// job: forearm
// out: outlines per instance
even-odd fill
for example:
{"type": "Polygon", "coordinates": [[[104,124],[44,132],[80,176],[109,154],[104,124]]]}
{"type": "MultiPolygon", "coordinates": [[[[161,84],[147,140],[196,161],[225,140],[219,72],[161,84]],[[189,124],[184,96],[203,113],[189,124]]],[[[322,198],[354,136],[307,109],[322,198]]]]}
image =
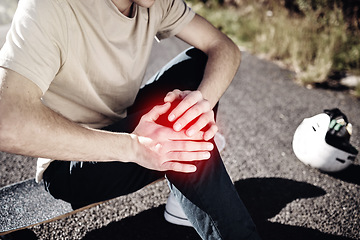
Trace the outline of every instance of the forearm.
{"type": "Polygon", "coordinates": [[[5,75],[3,69],[0,69],[0,83],[1,87],[0,96],[0,151],[36,157],[40,157],[63,160],[100,161],[130,161],[135,158],[131,151],[134,142],[132,136],[128,134],[118,134],[86,128],[72,122],[43,105],[40,100],[41,94],[38,89],[33,83],[10,71],[5,75]],[[124,159],[125,155],[128,159],[124,159]]]}
{"type": "Polygon", "coordinates": [[[212,107],[214,107],[228,87],[233,79],[238,69],[241,60],[241,56],[239,48],[229,39],[222,40],[224,41],[219,41],[212,46],[207,53],[208,57],[208,61],[205,70],[204,76],[202,81],[198,89],[202,92],[203,97],[209,101],[212,107]]]}
{"type": "Polygon", "coordinates": [[[241,58],[239,49],[229,38],[214,27],[201,17],[196,15],[194,19],[176,36],[204,52],[208,57],[207,63],[205,69],[203,78],[198,88],[198,91],[185,91],[175,90],[168,93],[164,99],[165,102],[172,102],[176,99],[181,99],[181,101],[169,115],[169,121],[174,121],[173,128],[176,131],[180,131],[191,122],[197,118],[199,119],[186,130],[186,135],[191,136],[207,126],[208,130],[203,134],[203,139],[206,140],[213,138],[218,129],[215,123],[213,109],[232,81],[239,67],[241,58]]]}
{"type": "Polygon", "coordinates": [[[179,33],[177,35],[180,39],[201,50],[207,54],[208,60],[205,70],[203,79],[198,89],[202,94],[204,98],[209,101],[212,107],[214,107],[231,82],[240,64],[240,51],[236,44],[224,34],[199,15],[195,15],[194,19],[179,33]]]}
{"type": "Polygon", "coordinates": [[[85,128],[66,119],[50,110],[44,109],[40,111],[33,111],[33,115],[30,115],[22,113],[21,119],[7,123],[7,127],[1,129],[8,135],[1,139],[0,149],[3,151],[29,156],[55,159],[62,160],[87,161],[128,161],[131,159],[123,159],[124,156],[131,156],[128,151],[131,147],[132,140],[130,134],[118,134],[90,129],[85,128]]]}

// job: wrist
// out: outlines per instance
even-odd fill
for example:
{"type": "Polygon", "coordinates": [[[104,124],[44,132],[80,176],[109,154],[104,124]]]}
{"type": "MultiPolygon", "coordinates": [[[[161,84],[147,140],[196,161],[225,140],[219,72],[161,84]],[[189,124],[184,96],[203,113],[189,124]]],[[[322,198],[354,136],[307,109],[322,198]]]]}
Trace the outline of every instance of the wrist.
{"type": "MultiPolygon", "coordinates": [[[[211,109],[213,109],[219,100],[221,98],[219,97],[215,94],[213,93],[209,93],[211,92],[207,90],[205,86],[199,86],[198,91],[200,91],[204,100],[208,101],[210,104],[211,109]]],[[[220,93],[219,95],[221,96],[220,93]]]]}
{"type": "Polygon", "coordinates": [[[139,136],[136,134],[132,133],[128,135],[130,143],[125,151],[126,152],[125,154],[126,158],[124,162],[129,162],[138,163],[143,157],[142,150],[143,146],[149,144],[151,141],[151,139],[146,137],[139,136]]]}
{"type": "Polygon", "coordinates": [[[102,155],[104,156],[102,158],[106,161],[105,159],[110,159],[107,161],[116,161],[126,163],[131,162],[135,162],[137,157],[137,153],[139,148],[138,144],[139,140],[138,141],[138,136],[134,134],[124,133],[109,133],[113,135],[111,142],[107,141],[107,146],[105,146],[106,151],[108,155],[102,155]]]}
{"type": "Polygon", "coordinates": [[[131,134],[125,133],[121,133],[121,136],[122,134],[124,139],[123,139],[120,144],[120,149],[121,149],[119,153],[119,161],[124,162],[136,162],[137,156],[138,156],[139,142],[139,136],[135,135],[137,134],[129,133],[131,134]]]}

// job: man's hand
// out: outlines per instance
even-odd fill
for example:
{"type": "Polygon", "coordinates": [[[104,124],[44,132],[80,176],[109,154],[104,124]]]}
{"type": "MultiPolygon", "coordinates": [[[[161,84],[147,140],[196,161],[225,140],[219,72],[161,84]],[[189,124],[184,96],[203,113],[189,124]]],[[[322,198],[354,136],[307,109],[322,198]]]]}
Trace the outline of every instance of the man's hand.
{"type": "Polygon", "coordinates": [[[175,90],[168,93],[163,101],[172,103],[176,100],[180,100],[180,103],[172,110],[168,116],[168,121],[174,122],[173,129],[178,132],[183,130],[186,125],[186,134],[186,135],[190,137],[200,134],[202,129],[206,129],[203,135],[203,139],[207,141],[214,137],[219,128],[215,125],[214,113],[209,102],[203,98],[201,91],[185,91],[175,90]],[[187,126],[189,124],[190,122],[190,126],[187,126]]]}
{"type": "Polygon", "coordinates": [[[164,105],[156,106],[149,112],[143,116],[133,133],[137,140],[138,146],[136,149],[136,157],[135,162],[147,168],[162,171],[172,170],[173,171],[188,173],[196,171],[196,166],[191,162],[196,161],[206,160],[210,158],[210,152],[214,147],[212,143],[203,141],[203,137],[204,133],[200,131],[190,137],[185,134],[185,131],[175,131],[168,127],[156,123],[156,120],[170,109],[170,103],[165,103],[164,105]]]}

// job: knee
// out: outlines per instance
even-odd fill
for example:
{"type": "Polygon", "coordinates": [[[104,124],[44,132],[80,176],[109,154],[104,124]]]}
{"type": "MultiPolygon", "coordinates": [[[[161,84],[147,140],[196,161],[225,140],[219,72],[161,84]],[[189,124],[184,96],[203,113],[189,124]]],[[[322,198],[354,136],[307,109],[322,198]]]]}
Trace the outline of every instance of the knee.
{"type": "Polygon", "coordinates": [[[203,64],[205,66],[206,63],[208,58],[206,54],[202,51],[200,49],[194,48],[190,48],[185,52],[187,56],[194,60],[196,60],[194,61],[200,64],[203,64]]]}
{"type": "Polygon", "coordinates": [[[203,77],[207,61],[208,58],[206,54],[200,50],[195,48],[191,48],[181,53],[177,58],[174,65],[169,69],[165,72],[164,76],[168,77],[171,76],[172,81],[178,83],[177,88],[181,90],[196,90],[203,78],[203,77]]]}
{"type": "Polygon", "coordinates": [[[71,202],[71,195],[69,185],[69,177],[68,168],[67,168],[60,163],[59,164],[56,160],[50,164],[50,165],[46,171],[44,172],[43,179],[46,191],[48,191],[54,198],[63,200],[67,202],[71,202]]]}

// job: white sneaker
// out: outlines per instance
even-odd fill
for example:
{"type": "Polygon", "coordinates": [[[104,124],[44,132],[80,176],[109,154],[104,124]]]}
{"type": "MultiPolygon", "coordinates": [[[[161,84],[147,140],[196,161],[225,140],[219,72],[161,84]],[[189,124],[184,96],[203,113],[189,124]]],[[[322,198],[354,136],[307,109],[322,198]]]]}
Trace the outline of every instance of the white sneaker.
{"type": "Polygon", "coordinates": [[[165,207],[164,216],[167,221],[173,224],[185,226],[192,227],[192,224],[188,221],[187,217],[184,212],[181,206],[177,200],[174,194],[171,192],[169,196],[165,207]]]}

